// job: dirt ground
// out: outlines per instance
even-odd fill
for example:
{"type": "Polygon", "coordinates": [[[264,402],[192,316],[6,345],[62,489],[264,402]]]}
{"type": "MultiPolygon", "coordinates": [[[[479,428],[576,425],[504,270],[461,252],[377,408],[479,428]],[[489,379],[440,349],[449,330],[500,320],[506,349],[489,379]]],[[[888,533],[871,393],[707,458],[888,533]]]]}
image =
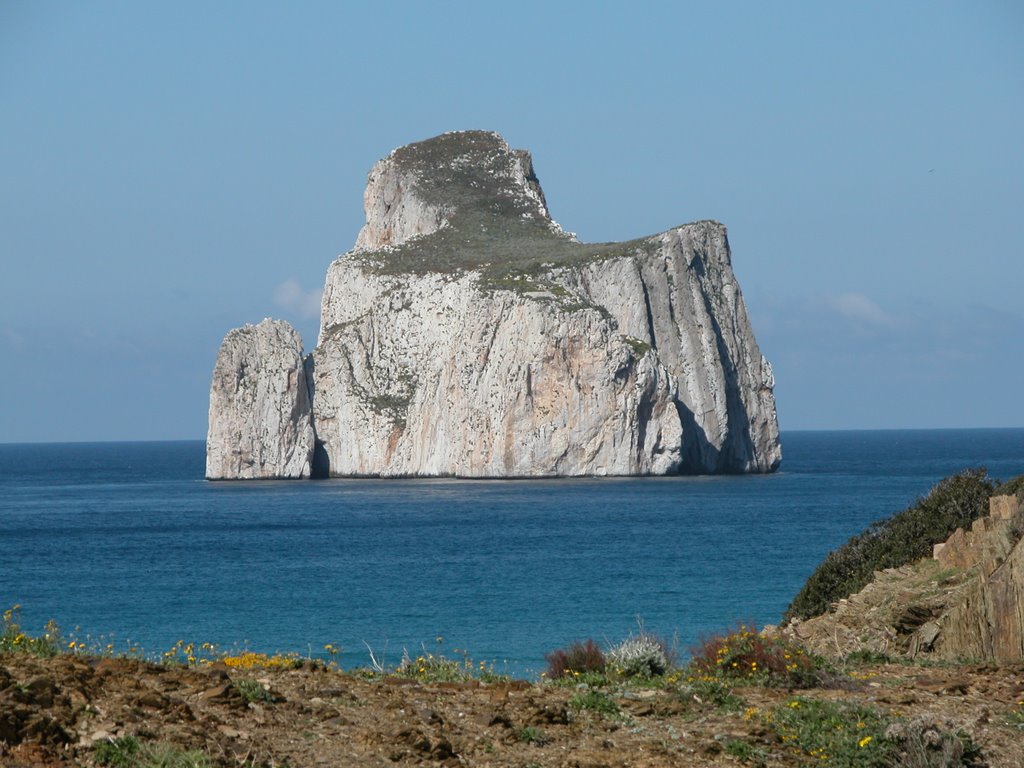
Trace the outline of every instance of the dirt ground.
{"type": "MultiPolygon", "coordinates": [[[[607,690],[619,712],[609,713],[570,706],[576,688],[516,681],[495,683],[421,683],[397,679],[371,680],[306,661],[296,669],[237,670],[215,665],[197,668],[166,666],[132,659],[65,656],[45,660],[21,654],[0,656],[0,766],[95,766],[95,745],[125,736],[204,751],[215,765],[257,767],[440,765],[451,766],[555,766],[570,768],[589,766],[738,766],[744,761],[723,747],[731,740],[745,740],[756,752],[746,765],[803,766],[814,762],[749,715],[753,708],[767,709],[794,696],[790,691],[755,687],[734,689],[743,703],[728,711],[676,685],[660,688],[624,687],[607,690]],[[258,695],[259,701],[247,701],[237,684],[247,679],[258,695]]],[[[956,725],[970,734],[990,768],[1024,767],[1024,726],[1010,716],[1024,699],[1024,666],[920,667],[888,664],[862,667],[849,683],[835,689],[802,691],[803,696],[870,703],[885,712],[906,717],[925,715],[956,725]]]]}

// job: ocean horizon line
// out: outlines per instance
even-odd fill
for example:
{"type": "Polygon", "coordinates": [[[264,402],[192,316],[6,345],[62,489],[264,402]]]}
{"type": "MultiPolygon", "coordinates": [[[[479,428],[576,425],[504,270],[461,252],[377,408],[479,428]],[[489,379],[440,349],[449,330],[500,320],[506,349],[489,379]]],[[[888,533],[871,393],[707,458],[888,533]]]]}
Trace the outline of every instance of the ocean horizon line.
{"type": "MultiPolygon", "coordinates": [[[[865,428],[814,428],[780,429],[780,435],[809,434],[862,433],[866,434],[902,432],[912,433],[1002,431],[1024,431],[1024,425],[995,427],[989,426],[967,427],[887,427],[865,428]]],[[[206,438],[193,438],[115,439],[80,440],[40,440],[18,441],[0,441],[0,446],[11,446],[30,445],[34,446],[79,445],[105,445],[206,443],[206,438]]]]}

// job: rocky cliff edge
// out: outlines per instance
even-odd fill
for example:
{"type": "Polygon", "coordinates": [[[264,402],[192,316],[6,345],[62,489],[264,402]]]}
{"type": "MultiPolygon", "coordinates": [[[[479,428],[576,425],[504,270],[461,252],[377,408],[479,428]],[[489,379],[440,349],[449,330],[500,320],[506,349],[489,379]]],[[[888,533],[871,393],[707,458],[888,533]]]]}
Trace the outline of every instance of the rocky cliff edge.
{"type": "Polygon", "coordinates": [[[795,621],[784,630],[817,652],[838,656],[865,650],[892,656],[951,661],[966,659],[1003,662],[1024,662],[1024,503],[1015,495],[992,496],[989,515],[974,521],[970,530],[958,529],[946,542],[935,545],[933,557],[907,566],[877,572],[872,581],[861,592],[837,602],[827,614],[801,622],[795,621]]]}

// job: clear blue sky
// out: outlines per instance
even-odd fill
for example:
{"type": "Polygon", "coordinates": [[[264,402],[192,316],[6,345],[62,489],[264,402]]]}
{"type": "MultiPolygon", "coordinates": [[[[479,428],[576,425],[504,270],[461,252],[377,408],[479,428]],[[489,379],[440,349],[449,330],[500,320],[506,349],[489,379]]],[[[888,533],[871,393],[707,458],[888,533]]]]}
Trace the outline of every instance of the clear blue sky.
{"type": "Polygon", "coordinates": [[[271,315],[294,321],[311,349],[318,323],[310,311],[331,259],[350,248],[362,221],[361,194],[370,165],[396,146],[455,129],[499,130],[513,146],[530,149],[555,219],[587,241],[623,240],[703,217],[728,225],[735,267],[763,351],[775,366],[782,429],[1024,426],[1024,248],[1024,5],[1017,2],[805,2],[607,3],[338,3],[60,2],[2,0],[0,18],[0,441],[204,438],[208,387],[217,348],[227,329],[271,315]]]}

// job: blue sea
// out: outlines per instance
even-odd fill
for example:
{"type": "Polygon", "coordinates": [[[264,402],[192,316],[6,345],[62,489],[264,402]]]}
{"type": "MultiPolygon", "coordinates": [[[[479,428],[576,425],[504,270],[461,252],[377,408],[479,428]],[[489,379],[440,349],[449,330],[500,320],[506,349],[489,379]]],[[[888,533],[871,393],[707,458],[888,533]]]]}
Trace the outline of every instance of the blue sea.
{"type": "Polygon", "coordinates": [[[1024,429],[988,430],[784,432],[784,461],[778,474],[760,476],[541,480],[366,480],[208,482],[203,479],[205,448],[203,442],[0,444],[0,609],[21,603],[24,626],[36,632],[51,617],[80,637],[140,646],[155,657],[180,639],[269,652],[288,651],[322,657],[324,644],[341,645],[344,666],[368,666],[369,650],[396,664],[404,648],[454,654],[461,651],[514,675],[533,676],[545,667],[544,653],[580,638],[615,643],[639,627],[677,641],[682,652],[701,637],[743,621],[775,623],[818,561],[868,524],[902,510],[949,474],[980,465],[1002,480],[1024,472],[1024,429]]]}

